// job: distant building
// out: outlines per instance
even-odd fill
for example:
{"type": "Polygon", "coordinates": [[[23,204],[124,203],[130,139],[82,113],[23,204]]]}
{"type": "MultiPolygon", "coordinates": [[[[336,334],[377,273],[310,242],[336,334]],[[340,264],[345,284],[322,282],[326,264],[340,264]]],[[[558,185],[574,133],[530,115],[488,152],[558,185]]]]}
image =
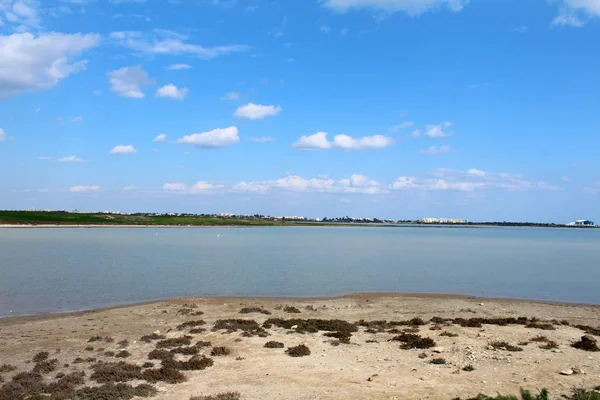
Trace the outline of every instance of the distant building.
{"type": "Polygon", "coordinates": [[[594,222],[593,221],[585,220],[577,220],[566,225],[571,226],[594,226],[594,222]]]}
{"type": "Polygon", "coordinates": [[[421,223],[430,224],[459,224],[464,223],[462,219],[439,218],[438,218],[424,218],[420,220],[421,223]]]}

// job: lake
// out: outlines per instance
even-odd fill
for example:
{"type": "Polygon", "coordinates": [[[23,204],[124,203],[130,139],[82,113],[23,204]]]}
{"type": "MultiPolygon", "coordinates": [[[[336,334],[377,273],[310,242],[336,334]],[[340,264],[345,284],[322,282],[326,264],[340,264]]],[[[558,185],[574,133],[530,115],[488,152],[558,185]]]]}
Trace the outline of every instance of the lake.
{"type": "Polygon", "coordinates": [[[440,293],[600,304],[600,229],[512,228],[393,228],[371,227],[267,227],[263,228],[40,228],[0,229],[0,316],[85,309],[185,296],[261,296],[294,297],[331,296],[359,292],[440,293]]]}

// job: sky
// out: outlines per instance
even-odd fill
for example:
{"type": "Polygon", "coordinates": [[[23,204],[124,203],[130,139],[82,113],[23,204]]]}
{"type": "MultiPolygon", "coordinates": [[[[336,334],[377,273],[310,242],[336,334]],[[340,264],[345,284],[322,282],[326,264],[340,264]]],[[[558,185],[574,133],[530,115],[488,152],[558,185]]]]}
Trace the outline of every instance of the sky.
{"type": "Polygon", "coordinates": [[[76,209],[90,211],[221,213],[414,219],[428,217],[463,218],[473,221],[569,222],[578,219],[600,220],[600,48],[600,0],[0,0],[0,209],[76,209]]]}

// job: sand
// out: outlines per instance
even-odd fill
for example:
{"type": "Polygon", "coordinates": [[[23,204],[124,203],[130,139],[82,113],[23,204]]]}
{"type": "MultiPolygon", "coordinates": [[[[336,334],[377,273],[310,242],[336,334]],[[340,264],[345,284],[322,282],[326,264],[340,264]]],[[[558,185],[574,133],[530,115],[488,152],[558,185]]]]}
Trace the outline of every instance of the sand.
{"type": "MultiPolygon", "coordinates": [[[[0,319],[0,364],[9,363],[18,367],[18,371],[2,374],[6,382],[17,372],[31,370],[33,363],[29,361],[39,351],[48,350],[51,358],[58,358],[60,367],[50,375],[82,369],[88,371],[88,385],[96,385],[89,378],[90,363],[73,364],[75,357],[92,357],[106,361],[122,360],[104,356],[105,351],[119,351],[118,341],[127,339],[130,343],[127,349],[132,355],[124,360],[142,365],[156,343],[141,343],[140,336],[158,331],[169,337],[180,337],[188,331],[177,331],[174,327],[186,321],[202,319],[207,322],[205,333],[193,334],[193,343],[199,340],[210,341],[213,346],[226,346],[232,350],[231,356],[213,357],[214,365],[202,371],[185,372],[187,382],[173,385],[158,383],[158,399],[186,399],[195,396],[237,391],[246,400],[353,399],[444,399],[501,393],[516,394],[522,388],[536,390],[547,388],[555,398],[571,392],[573,387],[590,388],[600,385],[600,353],[575,349],[569,345],[583,336],[585,332],[571,325],[580,324],[596,327],[600,326],[600,306],[563,304],[505,300],[493,300],[454,296],[363,294],[326,299],[188,298],[70,314],[0,319]],[[504,317],[535,317],[541,320],[567,320],[571,326],[556,325],[554,330],[533,329],[518,325],[484,325],[478,329],[453,324],[431,331],[432,323],[418,327],[420,335],[434,339],[436,348],[403,350],[398,341],[388,341],[395,335],[391,333],[366,333],[364,326],[351,336],[350,344],[333,346],[323,332],[302,334],[275,327],[268,329],[270,337],[244,337],[239,333],[212,332],[215,320],[231,318],[253,319],[262,324],[267,318],[338,319],[349,321],[404,320],[419,317],[427,321],[436,315],[443,318],[504,317]],[[543,350],[538,343],[521,344],[522,352],[491,349],[489,342],[504,340],[515,346],[539,335],[544,335],[559,344],[556,350],[543,350]],[[305,343],[311,350],[310,356],[294,358],[287,355],[284,349],[263,348],[266,341],[281,341],[288,347],[305,343]],[[205,315],[192,317],[178,314],[184,304],[195,304],[205,315]],[[259,306],[273,314],[239,314],[241,307],[259,306]],[[114,343],[87,343],[91,336],[112,336],[114,343]],[[288,314],[280,308],[286,304],[301,309],[301,314],[288,314]],[[447,365],[430,364],[432,358],[445,358],[447,365]],[[457,337],[439,336],[444,331],[455,333],[457,337]],[[461,371],[468,364],[476,368],[471,372],[461,371]],[[565,370],[575,371],[573,375],[560,375],[565,370]]],[[[201,352],[209,356],[211,348],[206,347],[201,352]]]]}

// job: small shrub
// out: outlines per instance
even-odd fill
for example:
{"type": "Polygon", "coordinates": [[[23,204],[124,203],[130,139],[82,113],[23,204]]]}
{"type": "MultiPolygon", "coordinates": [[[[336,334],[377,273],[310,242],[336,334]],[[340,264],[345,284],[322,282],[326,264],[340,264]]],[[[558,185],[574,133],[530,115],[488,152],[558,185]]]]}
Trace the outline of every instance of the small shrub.
{"type": "Polygon", "coordinates": [[[440,336],[447,337],[456,337],[460,336],[458,334],[446,331],[445,331],[441,333],[440,332],[440,336]]]}
{"type": "Polygon", "coordinates": [[[443,358],[435,358],[429,361],[430,364],[441,365],[445,365],[447,363],[445,359],[443,358]]]}
{"type": "Polygon", "coordinates": [[[32,361],[37,363],[40,362],[45,361],[47,360],[49,356],[49,352],[45,351],[41,351],[43,352],[39,352],[33,356],[32,361]]]}
{"type": "Polygon", "coordinates": [[[301,313],[301,312],[298,308],[291,306],[285,306],[283,309],[284,312],[289,313],[301,313]]]}
{"type": "Polygon", "coordinates": [[[15,371],[18,368],[14,366],[9,364],[4,364],[0,366],[0,373],[6,373],[15,371]]]}
{"type": "Polygon", "coordinates": [[[114,363],[99,363],[92,366],[93,373],[89,377],[99,383],[106,383],[123,382],[141,379],[141,367],[121,361],[114,363]]]}
{"type": "Polygon", "coordinates": [[[550,330],[556,330],[555,326],[554,325],[550,323],[531,322],[527,324],[524,326],[531,329],[550,330]]]}
{"type": "Polygon", "coordinates": [[[140,341],[147,343],[149,343],[154,340],[162,340],[166,339],[166,336],[157,334],[155,333],[153,333],[149,335],[145,335],[140,338],[140,341]]]}
{"type": "Polygon", "coordinates": [[[430,323],[441,324],[445,323],[447,320],[443,318],[435,316],[436,317],[431,318],[430,323]]]}
{"type": "Polygon", "coordinates": [[[421,359],[424,359],[428,357],[428,356],[424,351],[423,353],[421,353],[417,356],[421,359]]]}
{"type": "Polygon", "coordinates": [[[173,358],[173,354],[170,351],[162,349],[153,349],[148,355],[148,359],[153,360],[161,360],[161,361],[165,360],[169,360],[173,358]]]}
{"type": "Polygon", "coordinates": [[[43,361],[36,363],[33,369],[33,372],[36,373],[48,374],[56,369],[58,364],[58,360],[57,359],[54,359],[50,360],[43,361]]]}
{"type": "Polygon", "coordinates": [[[111,383],[100,386],[92,387],[87,387],[77,390],[76,397],[79,400],[128,400],[134,397],[152,397],[158,392],[153,386],[146,384],[141,384],[135,387],[131,385],[122,383],[116,384],[111,383]]]}
{"type": "Polygon", "coordinates": [[[125,348],[129,346],[129,341],[127,339],[123,339],[125,340],[122,340],[117,343],[120,349],[121,348],[125,348]]]}
{"type": "Polygon", "coordinates": [[[164,382],[170,384],[174,384],[181,383],[186,381],[186,377],[179,371],[173,368],[163,367],[157,369],[145,369],[141,375],[141,378],[151,383],[164,382]]]}
{"type": "Polygon", "coordinates": [[[191,344],[191,337],[187,336],[182,336],[184,337],[172,338],[159,341],[155,344],[157,349],[166,348],[178,347],[183,346],[187,346],[191,344]]]}
{"type": "Polygon", "coordinates": [[[162,363],[164,367],[179,370],[190,371],[199,370],[203,370],[213,365],[214,364],[213,359],[202,356],[194,356],[187,361],[176,361],[173,359],[163,360],[162,363]]]}
{"type": "Polygon", "coordinates": [[[115,356],[115,352],[113,351],[108,351],[103,354],[108,357],[112,357],[115,356]]]}
{"type": "Polygon", "coordinates": [[[436,346],[436,342],[430,338],[425,338],[415,334],[403,333],[391,339],[393,341],[399,341],[403,343],[401,346],[402,349],[424,349],[434,347],[436,346]]]}
{"type": "Polygon", "coordinates": [[[211,347],[212,345],[213,344],[209,341],[198,341],[195,345],[195,347],[200,348],[207,347],[211,347]]]}
{"type": "Polygon", "coordinates": [[[242,308],[239,313],[242,314],[256,313],[260,313],[266,315],[271,315],[271,312],[263,308],[259,307],[244,307],[246,308],[242,308]]]}
{"type": "Polygon", "coordinates": [[[595,352],[600,351],[600,349],[597,344],[597,340],[591,336],[587,335],[584,335],[580,340],[580,341],[572,343],[572,347],[582,350],[595,352]]]}
{"type": "Polygon", "coordinates": [[[462,371],[469,372],[471,372],[475,370],[475,367],[472,365],[470,364],[462,368],[462,371]]]}
{"type": "Polygon", "coordinates": [[[94,351],[94,347],[92,346],[88,346],[83,349],[86,351],[94,351]]]}
{"type": "Polygon", "coordinates": [[[150,368],[154,367],[154,363],[150,362],[144,362],[146,363],[142,364],[142,368],[150,368]]]}
{"type": "Polygon", "coordinates": [[[269,335],[257,322],[253,320],[235,319],[226,319],[224,320],[217,320],[213,327],[212,331],[225,330],[229,333],[237,332],[238,330],[243,332],[243,335],[249,337],[254,336],[269,335]]]}
{"type": "Polygon", "coordinates": [[[376,340],[366,340],[366,343],[380,343],[376,340]]]}
{"type": "Polygon", "coordinates": [[[206,324],[206,322],[202,320],[199,320],[195,321],[188,321],[178,325],[176,329],[180,331],[189,328],[194,328],[206,324]]]}
{"type": "Polygon", "coordinates": [[[284,348],[284,343],[275,341],[270,341],[266,343],[265,343],[264,347],[267,348],[284,348]]]}
{"type": "Polygon", "coordinates": [[[582,325],[575,325],[575,327],[582,330],[587,334],[596,336],[600,336],[600,327],[596,328],[590,327],[592,326],[582,325]]]}
{"type": "Polygon", "coordinates": [[[539,349],[549,350],[556,349],[559,347],[558,343],[557,343],[554,341],[548,340],[545,344],[538,346],[541,348],[539,349]]]}
{"type": "Polygon", "coordinates": [[[489,344],[493,349],[498,350],[504,350],[512,352],[518,352],[523,351],[523,348],[522,348],[518,346],[511,345],[507,342],[505,341],[494,341],[489,344]]]}
{"type": "Polygon", "coordinates": [[[310,355],[311,353],[310,349],[309,349],[306,345],[302,344],[300,345],[288,348],[286,352],[290,357],[301,357],[310,355]]]}
{"type": "Polygon", "coordinates": [[[229,348],[222,346],[218,347],[214,347],[211,352],[211,356],[226,356],[230,354],[231,354],[231,350],[229,348]]]}
{"type": "Polygon", "coordinates": [[[195,355],[199,353],[199,351],[198,347],[193,346],[191,347],[180,347],[169,350],[171,354],[193,355],[195,355]]]}
{"type": "Polygon", "coordinates": [[[531,342],[541,342],[539,343],[545,342],[549,342],[549,340],[546,336],[540,335],[537,336],[530,339],[531,342]]]}
{"type": "Polygon", "coordinates": [[[92,336],[88,341],[88,343],[99,342],[111,343],[114,342],[114,339],[108,336],[103,337],[101,336],[92,336]]]}
{"type": "Polygon", "coordinates": [[[204,328],[194,328],[189,331],[190,334],[198,334],[206,332],[206,329],[204,328]]]}
{"type": "Polygon", "coordinates": [[[190,398],[190,400],[241,400],[240,393],[236,392],[227,392],[225,393],[220,393],[215,395],[205,396],[195,396],[190,398]]]}
{"type": "Polygon", "coordinates": [[[269,329],[273,326],[286,329],[291,329],[295,325],[297,333],[315,333],[319,331],[327,331],[348,332],[352,333],[358,331],[357,326],[346,321],[334,319],[333,320],[311,319],[292,319],[286,320],[278,318],[269,318],[263,325],[264,328],[269,329]]]}
{"type": "Polygon", "coordinates": [[[127,358],[131,356],[131,353],[125,350],[123,350],[116,353],[115,357],[118,358],[127,358]]]}
{"type": "Polygon", "coordinates": [[[428,328],[432,331],[438,331],[443,329],[442,326],[438,325],[435,325],[428,328]]]}
{"type": "Polygon", "coordinates": [[[84,362],[86,361],[83,358],[79,357],[78,357],[73,360],[73,364],[85,363],[84,362]]]}

